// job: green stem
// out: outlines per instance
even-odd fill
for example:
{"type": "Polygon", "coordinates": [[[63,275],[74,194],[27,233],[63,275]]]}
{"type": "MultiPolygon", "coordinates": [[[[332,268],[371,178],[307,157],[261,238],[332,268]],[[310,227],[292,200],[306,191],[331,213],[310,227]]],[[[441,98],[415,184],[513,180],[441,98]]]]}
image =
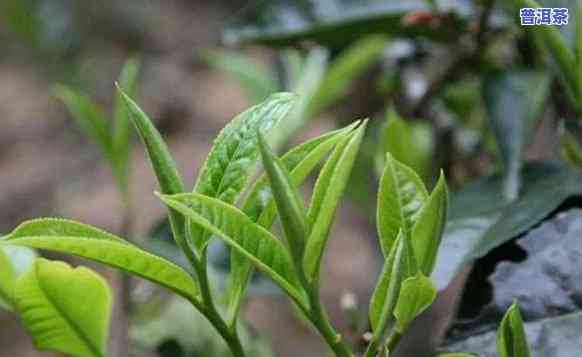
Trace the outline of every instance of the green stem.
{"type": "Polygon", "coordinates": [[[211,323],[226,342],[234,357],[244,357],[245,355],[235,323],[231,329],[221,316],[215,306],[211,291],[211,287],[208,279],[206,255],[204,253],[201,259],[194,264],[193,264],[198,280],[200,288],[202,299],[204,306],[200,310],[211,323]]]}
{"type": "Polygon", "coordinates": [[[309,301],[309,308],[305,309],[304,310],[311,321],[327,344],[337,357],[352,357],[353,354],[346,342],[342,337],[334,328],[331,324],[327,315],[324,310],[320,300],[319,291],[317,282],[311,285],[307,283],[307,280],[302,269],[301,268],[300,277],[303,284],[308,293],[309,301]]]}

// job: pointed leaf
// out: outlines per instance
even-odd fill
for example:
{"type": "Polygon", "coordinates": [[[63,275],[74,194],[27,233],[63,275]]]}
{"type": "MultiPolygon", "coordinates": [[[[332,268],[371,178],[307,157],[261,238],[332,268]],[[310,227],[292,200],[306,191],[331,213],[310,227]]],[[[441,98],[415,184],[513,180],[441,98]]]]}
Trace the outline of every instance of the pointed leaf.
{"type": "Polygon", "coordinates": [[[422,208],[428,198],[428,194],[422,181],[413,170],[394,159],[389,152],[386,156],[385,168],[380,181],[380,186],[378,194],[377,211],[377,225],[382,251],[386,257],[387,256],[400,230],[410,236],[413,227],[419,217],[422,208]]]}
{"type": "Polygon", "coordinates": [[[366,121],[361,126],[348,136],[344,137],[334,150],[331,156],[324,166],[317,180],[307,217],[310,233],[306,246],[304,261],[304,268],[309,280],[313,281],[319,273],[320,263],[338,205],[349,179],[366,127],[366,121]]]}
{"type": "Polygon", "coordinates": [[[3,245],[12,245],[43,249],[75,255],[115,267],[166,287],[191,301],[198,300],[198,290],[197,286],[188,273],[176,265],[162,258],[144,251],[113,235],[93,227],[72,221],[49,218],[28,221],[23,223],[7,236],[0,241],[3,245]]]}
{"type": "Polygon", "coordinates": [[[412,321],[432,304],[436,297],[437,292],[436,288],[430,279],[420,274],[419,274],[403,281],[397,303],[394,312],[396,319],[396,328],[402,333],[404,333],[412,321]]]}
{"type": "Polygon", "coordinates": [[[497,348],[500,357],[529,357],[530,355],[522,319],[517,303],[514,303],[507,311],[501,323],[497,333],[497,348]]]}
{"type": "Polygon", "coordinates": [[[111,293],[109,287],[103,278],[89,269],[82,267],[74,269],[62,262],[53,262],[43,259],[38,259],[31,270],[17,281],[15,293],[17,307],[24,325],[32,337],[36,348],[43,351],[57,351],[80,357],[105,357],[111,311],[111,293]]]}
{"type": "Polygon", "coordinates": [[[196,193],[168,195],[160,195],[161,200],[190,219],[193,224],[199,225],[222,240],[235,250],[253,262],[256,266],[267,274],[278,284],[282,287],[285,292],[297,302],[303,302],[302,291],[293,267],[291,258],[284,245],[269,232],[251,220],[242,212],[235,207],[227,204],[220,200],[196,193]]]}
{"type": "Polygon", "coordinates": [[[296,264],[301,265],[307,232],[305,209],[298,192],[291,181],[289,173],[282,163],[273,152],[267,143],[263,135],[259,133],[259,146],[261,153],[264,168],[267,175],[277,208],[277,210],[287,241],[288,246],[296,264]]]}
{"type": "MultiPolygon", "coordinates": [[[[252,170],[256,164],[259,154],[257,143],[257,129],[266,134],[277,125],[291,110],[296,100],[296,96],[289,93],[279,93],[270,96],[262,103],[251,108],[240,114],[223,129],[217,137],[198,178],[194,191],[203,195],[216,198],[228,203],[234,203],[236,199],[244,189],[252,174],[252,170]]],[[[189,225],[191,239],[198,250],[202,250],[208,242],[210,236],[196,224],[189,225]]]]}
{"type": "MultiPolygon", "coordinates": [[[[175,163],[162,137],[149,118],[134,101],[125,94],[118,85],[118,92],[126,105],[131,119],[141,138],[148,155],[151,165],[156,176],[161,192],[165,194],[174,194],[184,192],[183,184],[175,163]]],[[[183,217],[170,209],[168,214],[175,240],[179,247],[188,255],[189,248],[186,243],[184,223],[183,217]]]]}
{"type": "Polygon", "coordinates": [[[85,133],[100,149],[107,160],[113,162],[113,146],[108,122],[104,113],[88,96],[78,93],[74,90],[63,85],[57,85],[54,90],[55,94],[65,105],[72,115],[78,125],[85,133]]]}
{"type": "MultiPolygon", "coordinates": [[[[119,92],[116,92],[114,114],[114,122],[112,144],[115,157],[115,169],[118,182],[122,190],[126,190],[128,169],[129,156],[131,147],[130,142],[130,122],[128,110],[124,100],[119,92]]],[[[118,81],[120,88],[130,97],[135,97],[137,88],[137,80],[139,69],[139,63],[134,59],[128,59],[125,63],[120,74],[118,81]]]]}
{"type": "MultiPolygon", "coordinates": [[[[281,157],[280,161],[290,172],[290,178],[295,188],[301,185],[323,157],[329,153],[342,137],[348,134],[358,123],[357,122],[342,129],[330,132],[295,147],[281,157]]],[[[256,182],[243,205],[243,211],[253,221],[268,229],[273,225],[277,212],[273,196],[266,175],[263,174],[256,182]]],[[[252,264],[244,256],[232,250],[231,255],[231,273],[229,279],[229,316],[234,319],[241,304],[252,269],[252,264]]]]}
{"type": "Polygon", "coordinates": [[[418,219],[413,228],[411,241],[415,255],[421,271],[424,275],[429,276],[433,271],[447,218],[448,208],[448,190],[443,172],[440,177],[435,188],[420,212],[418,219]]]}
{"type": "Polygon", "coordinates": [[[371,299],[369,310],[369,317],[374,335],[377,338],[383,335],[385,327],[393,315],[400,292],[401,283],[403,279],[406,251],[406,246],[403,234],[399,234],[399,237],[393,246],[385,262],[380,276],[371,299]]]}

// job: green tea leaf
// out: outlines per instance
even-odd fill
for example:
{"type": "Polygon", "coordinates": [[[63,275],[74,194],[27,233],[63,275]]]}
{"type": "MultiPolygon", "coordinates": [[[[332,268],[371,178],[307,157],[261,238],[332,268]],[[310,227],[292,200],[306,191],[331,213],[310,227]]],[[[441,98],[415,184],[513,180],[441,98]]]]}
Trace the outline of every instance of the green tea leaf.
{"type": "Polygon", "coordinates": [[[347,93],[350,86],[356,78],[364,73],[378,59],[385,49],[387,42],[387,37],[384,35],[374,34],[362,38],[354,43],[340,54],[329,66],[329,68],[318,90],[314,95],[311,105],[310,112],[315,113],[319,112],[332,103],[344,97],[347,93]]]}
{"type": "MultiPolygon", "coordinates": [[[[114,122],[112,144],[115,157],[115,170],[117,179],[121,189],[125,191],[127,188],[127,180],[130,150],[131,150],[130,139],[130,120],[127,106],[120,92],[116,92],[114,112],[114,122]]],[[[137,60],[133,59],[129,59],[125,63],[120,74],[118,81],[120,88],[130,97],[135,97],[137,89],[137,80],[139,69],[139,64],[137,60]]]]}
{"type": "Polygon", "coordinates": [[[31,270],[17,281],[15,293],[17,307],[25,327],[32,337],[35,347],[42,351],[57,351],[80,357],[103,357],[107,355],[106,349],[111,311],[111,292],[105,280],[100,276],[87,268],[81,267],[74,269],[62,262],[53,262],[43,259],[38,259],[31,270]]]}
{"type": "Polygon", "coordinates": [[[417,121],[413,122],[404,120],[398,115],[394,109],[389,109],[386,114],[386,120],[380,132],[378,145],[376,155],[376,163],[380,173],[385,164],[386,153],[390,153],[396,160],[411,168],[414,171],[426,182],[429,180],[434,149],[434,140],[431,126],[425,122],[417,121]]]}
{"type": "Polygon", "coordinates": [[[369,309],[369,319],[375,336],[381,336],[387,324],[393,315],[398,300],[405,267],[406,249],[406,245],[404,241],[407,237],[400,233],[385,262],[371,299],[369,309]]]}
{"type": "Polygon", "coordinates": [[[106,116],[103,112],[88,96],[78,93],[74,90],[63,85],[58,85],[53,89],[56,95],[65,105],[72,115],[78,125],[85,133],[100,149],[107,160],[114,164],[114,150],[108,122],[106,116]]]}
{"type": "MultiPolygon", "coordinates": [[[[280,161],[290,172],[290,179],[295,187],[300,186],[324,156],[330,152],[340,139],[349,133],[358,123],[357,122],[342,129],[330,132],[295,147],[281,157],[280,161]]],[[[256,182],[243,205],[242,211],[253,221],[268,229],[273,225],[277,212],[276,207],[267,177],[263,174],[256,182]]],[[[229,316],[234,319],[241,304],[252,269],[252,264],[242,255],[232,250],[231,255],[231,273],[229,279],[229,291],[228,296],[229,316]]]]}
{"type": "Polygon", "coordinates": [[[390,251],[400,229],[410,237],[413,227],[419,218],[422,208],[428,197],[428,193],[422,181],[412,169],[394,159],[389,152],[386,156],[385,168],[380,180],[380,186],[378,194],[377,209],[377,225],[382,251],[386,257],[390,251]]]}
{"type": "Polygon", "coordinates": [[[305,211],[302,201],[296,188],[291,181],[290,175],[283,163],[275,155],[267,143],[263,135],[259,132],[258,137],[259,146],[265,171],[268,178],[282,226],[284,230],[288,246],[297,266],[301,267],[303,254],[307,232],[307,227],[305,211]]]}
{"type": "Polygon", "coordinates": [[[12,232],[0,240],[0,244],[20,246],[43,249],[75,255],[108,265],[136,275],[166,287],[191,301],[198,300],[198,287],[187,272],[171,262],[142,250],[120,238],[96,228],[69,220],[48,218],[32,220],[22,223],[12,232]]]}
{"type": "Polygon", "coordinates": [[[304,261],[304,267],[307,277],[311,282],[315,279],[319,272],[320,263],[338,205],[349,179],[366,127],[366,120],[362,125],[352,133],[341,140],[324,166],[316,182],[307,217],[310,234],[306,246],[304,261]]]}
{"type": "MultiPolygon", "coordinates": [[[[175,194],[184,192],[182,180],[175,163],[162,137],[149,118],[134,101],[125,94],[122,89],[118,86],[118,92],[126,105],[131,119],[141,138],[148,155],[151,165],[156,176],[160,189],[163,194],[175,194]]],[[[187,256],[189,248],[186,242],[185,223],[183,217],[170,209],[168,212],[169,219],[176,242],[187,256]]]]}
{"type": "Polygon", "coordinates": [[[394,312],[396,319],[396,328],[402,333],[404,333],[412,321],[432,304],[435,299],[437,294],[437,290],[431,280],[422,274],[418,274],[403,281],[402,284],[398,300],[394,312]]]}
{"type": "Polygon", "coordinates": [[[430,276],[434,268],[438,251],[447,219],[448,207],[448,190],[444,174],[441,172],[438,182],[421,211],[412,231],[412,243],[414,254],[422,272],[425,276],[430,276]]]}
{"type": "MultiPolygon", "coordinates": [[[[271,96],[262,103],[251,108],[240,114],[223,129],[217,137],[198,178],[194,191],[203,195],[216,198],[228,203],[233,203],[245,187],[252,173],[252,169],[258,160],[259,152],[257,144],[257,130],[267,133],[289,114],[296,100],[296,96],[289,93],[279,93],[271,96]]],[[[198,250],[202,250],[209,241],[210,236],[197,225],[192,224],[189,226],[191,239],[198,250]]]]}
{"type": "Polygon", "coordinates": [[[503,319],[497,333],[497,348],[500,357],[529,357],[530,355],[521,315],[517,303],[514,303],[508,310],[503,319]]]}
{"type": "Polygon", "coordinates": [[[285,292],[297,302],[303,302],[302,289],[298,283],[298,279],[294,270],[291,258],[284,245],[269,232],[251,220],[242,212],[235,207],[217,199],[196,193],[168,195],[160,195],[162,201],[187,217],[195,224],[199,225],[222,240],[235,250],[253,262],[256,266],[267,274],[278,284],[282,287],[285,292]]]}
{"type": "Polygon", "coordinates": [[[246,97],[254,103],[259,103],[278,90],[277,77],[267,69],[268,67],[254,60],[249,56],[244,55],[236,51],[215,50],[203,53],[202,59],[210,66],[222,71],[230,77],[236,80],[240,85],[246,95],[246,97]]]}

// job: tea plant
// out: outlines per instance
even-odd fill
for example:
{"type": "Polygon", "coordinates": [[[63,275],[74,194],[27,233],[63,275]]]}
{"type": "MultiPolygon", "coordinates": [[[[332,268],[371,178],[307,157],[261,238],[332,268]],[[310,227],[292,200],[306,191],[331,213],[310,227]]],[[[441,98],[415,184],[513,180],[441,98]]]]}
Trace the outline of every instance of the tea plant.
{"type": "MultiPolygon", "coordinates": [[[[287,93],[276,94],[239,115],[219,133],[201,171],[193,192],[187,193],[170,153],[156,128],[135,102],[119,88],[119,93],[142,140],[158,182],[160,192],[155,194],[167,205],[174,239],[192,266],[193,274],[162,258],[141,249],[128,241],[94,227],[65,219],[47,218],[26,221],[2,238],[0,244],[50,250],[75,255],[115,267],[168,288],[191,303],[212,325],[223,338],[234,356],[245,356],[239,333],[239,312],[253,268],[258,268],[280,286],[303,315],[319,333],[336,356],[355,356],[351,346],[333,327],[320,300],[320,266],[338,205],[349,178],[368,122],[359,121],[296,146],[279,158],[264,138],[289,114],[297,100],[295,95],[287,93]],[[207,271],[207,246],[212,239],[220,239],[231,248],[232,270],[226,293],[226,305],[222,306],[212,290],[207,271]],[[320,171],[309,206],[305,208],[298,187],[329,153],[328,158],[320,171]],[[249,184],[253,169],[260,158],[266,171],[252,185],[247,195],[241,195],[249,184]],[[278,215],[286,239],[280,240],[269,231],[278,215]]],[[[373,333],[364,356],[388,355],[394,349],[412,321],[434,301],[437,292],[429,276],[434,268],[447,214],[448,190],[443,174],[430,194],[415,172],[388,154],[380,183],[377,206],[377,223],[380,245],[385,261],[368,310],[373,333]]],[[[38,349],[59,351],[78,356],[104,356],[111,305],[110,292],[102,279],[84,268],[73,269],[62,263],[38,259],[31,270],[15,282],[13,300],[38,349]]],[[[524,339],[518,310],[515,306],[509,311],[500,328],[499,347],[502,356],[524,356],[524,339]]]]}

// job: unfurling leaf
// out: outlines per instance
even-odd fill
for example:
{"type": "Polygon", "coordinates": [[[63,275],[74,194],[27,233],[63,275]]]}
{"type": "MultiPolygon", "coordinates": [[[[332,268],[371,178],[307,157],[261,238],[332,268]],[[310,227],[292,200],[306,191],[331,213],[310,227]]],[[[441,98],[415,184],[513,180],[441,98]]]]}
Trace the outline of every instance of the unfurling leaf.
{"type": "MultiPolygon", "coordinates": [[[[215,140],[212,148],[198,178],[194,191],[206,196],[216,198],[229,204],[233,203],[245,188],[251,176],[259,156],[259,150],[257,144],[257,131],[267,133],[271,130],[284,118],[288,115],[296,101],[297,97],[290,93],[278,93],[268,97],[265,101],[251,108],[240,114],[223,129],[215,140]]],[[[204,232],[197,224],[189,224],[190,237],[193,241],[195,247],[200,251],[205,248],[210,238],[209,232],[204,232]]]]}
{"type": "Polygon", "coordinates": [[[352,133],[341,140],[324,166],[316,182],[307,217],[310,234],[306,246],[304,261],[304,268],[308,279],[313,282],[319,272],[320,263],[338,205],[349,179],[366,127],[366,120],[362,125],[352,133]]]}
{"type": "Polygon", "coordinates": [[[519,309],[518,304],[514,303],[508,310],[505,315],[497,332],[497,349],[500,357],[529,357],[530,355],[521,315],[519,309]]]}
{"type": "Polygon", "coordinates": [[[411,241],[413,249],[415,255],[421,271],[425,276],[430,276],[434,267],[447,218],[448,204],[448,190],[444,174],[441,174],[436,186],[425,203],[413,228],[411,241]]]}
{"type": "MultiPolygon", "coordinates": [[[[295,147],[282,156],[280,160],[290,173],[290,179],[295,187],[301,185],[307,177],[315,168],[320,161],[329,153],[342,137],[347,136],[358,123],[357,122],[344,128],[324,134],[295,147]]],[[[256,182],[243,205],[242,211],[253,221],[267,229],[271,227],[275,220],[277,211],[271,190],[269,186],[267,177],[264,173],[256,182]]],[[[233,320],[238,312],[241,303],[252,271],[252,264],[243,255],[231,250],[231,273],[229,277],[228,307],[230,319],[233,320]]]]}
{"type": "Polygon", "coordinates": [[[398,300],[394,312],[396,319],[396,327],[401,333],[405,332],[411,322],[419,315],[431,305],[436,297],[437,291],[431,280],[421,274],[403,280],[398,300]]]}
{"type": "Polygon", "coordinates": [[[277,283],[297,302],[303,302],[302,290],[299,284],[297,276],[293,268],[291,257],[281,242],[268,231],[252,221],[242,212],[235,207],[227,204],[220,200],[196,193],[191,193],[167,196],[159,195],[163,202],[185,216],[197,225],[221,239],[235,250],[253,262],[256,266],[267,274],[277,283]]]}
{"type": "Polygon", "coordinates": [[[263,135],[259,132],[259,146],[261,153],[264,168],[268,178],[282,226],[284,230],[288,245],[295,262],[296,266],[301,267],[307,230],[305,211],[301,198],[290,177],[289,173],[282,163],[271,150],[263,135]]]}
{"type": "Polygon", "coordinates": [[[428,197],[428,193],[422,181],[413,170],[394,159],[389,152],[386,156],[385,168],[380,181],[380,186],[378,194],[377,211],[377,225],[382,251],[386,257],[390,252],[400,230],[404,233],[410,236],[412,232],[412,228],[419,218],[420,212],[428,197]]]}
{"type": "Polygon", "coordinates": [[[381,336],[387,324],[393,315],[399,297],[401,284],[405,270],[407,248],[404,235],[400,233],[387,258],[371,299],[369,310],[369,319],[375,336],[381,336]]]}
{"type": "Polygon", "coordinates": [[[62,262],[53,262],[43,259],[38,259],[30,271],[21,277],[16,283],[15,296],[16,305],[26,329],[32,337],[36,348],[43,351],[57,351],[79,357],[105,357],[111,311],[111,292],[105,280],[97,274],[87,268],[81,267],[74,269],[62,262]]]}
{"type": "Polygon", "coordinates": [[[191,301],[196,301],[198,297],[198,288],[195,282],[186,271],[174,264],[162,258],[142,250],[120,238],[96,228],[69,220],[47,218],[28,221],[21,224],[12,232],[0,240],[1,245],[14,245],[66,253],[96,261],[128,272],[166,287],[191,301]]]}

